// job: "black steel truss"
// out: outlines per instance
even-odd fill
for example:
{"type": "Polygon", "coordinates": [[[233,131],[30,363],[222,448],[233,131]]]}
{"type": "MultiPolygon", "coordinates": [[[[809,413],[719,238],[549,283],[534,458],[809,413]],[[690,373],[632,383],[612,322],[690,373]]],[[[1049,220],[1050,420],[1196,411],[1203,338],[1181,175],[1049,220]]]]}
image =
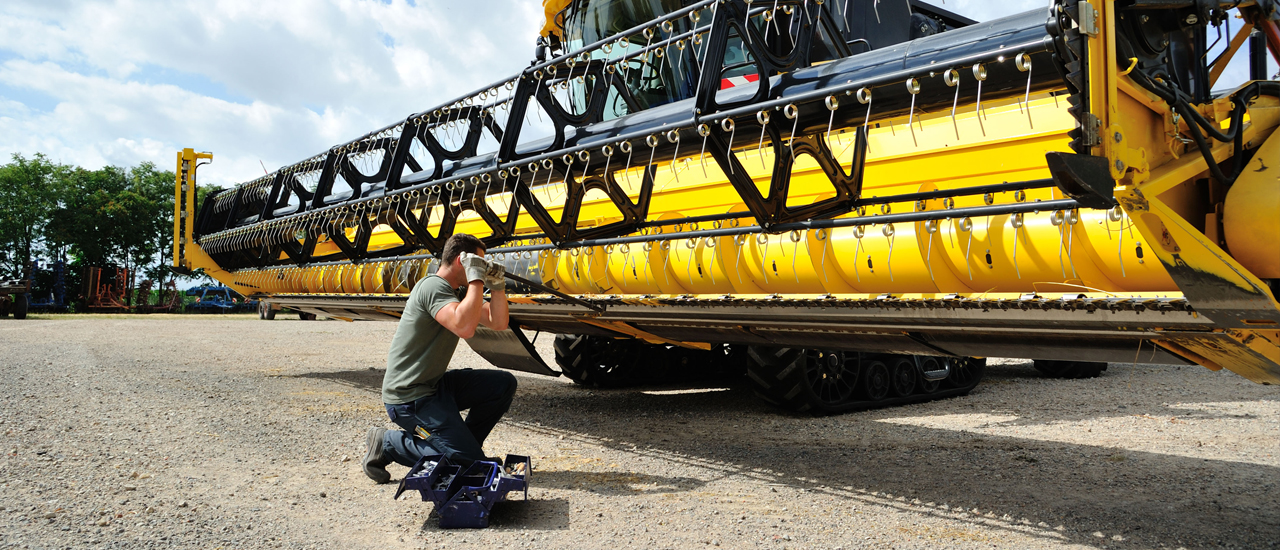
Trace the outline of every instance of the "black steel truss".
{"type": "Polygon", "coordinates": [[[727,177],[759,227],[767,230],[844,215],[858,205],[866,156],[866,123],[951,106],[955,89],[942,84],[941,68],[985,64],[989,74],[981,93],[991,99],[1062,87],[1062,78],[1048,70],[1027,74],[1002,60],[1018,52],[1047,67],[1051,45],[1041,15],[1009,19],[999,31],[956,31],[935,37],[935,56],[911,57],[901,51],[878,50],[851,57],[829,3],[780,0],[771,23],[759,16],[769,9],[740,0],[707,0],[584,48],[529,67],[515,77],[353,141],[207,200],[196,223],[197,238],[219,264],[229,269],[335,261],[355,261],[427,251],[438,253],[464,211],[476,212],[491,230],[483,239],[490,248],[512,241],[522,208],[555,246],[632,234],[646,225],[658,166],[704,151],[727,177]],[[685,55],[682,40],[700,44],[704,75],[687,65],[697,83],[690,98],[605,122],[611,92],[632,111],[639,109],[622,76],[629,67],[655,63],[659,51],[685,55]],[[789,205],[791,174],[797,158],[812,157],[832,184],[835,196],[812,204],[789,205]],[[721,91],[720,76],[732,40],[738,40],[760,77],[754,88],[721,91]],[[753,135],[766,136],[774,158],[768,190],[762,194],[738,157],[753,135]],[[586,194],[594,189],[604,192],[622,218],[603,226],[581,227],[579,217],[586,194]],[[550,119],[554,135],[542,140],[522,139],[522,125],[532,102],[550,119]],[[608,59],[591,58],[622,37],[641,35],[651,42],[644,50],[608,59]],[[825,139],[832,129],[856,129],[851,158],[838,159],[825,139]],[[386,224],[405,244],[393,248],[368,250],[375,227],[386,224]],[[615,178],[620,171],[643,166],[642,184],[633,200],[615,178]],[[683,30],[671,23],[714,6],[710,24],[683,30]],[[582,100],[565,103],[554,91],[580,77],[582,100]],[[564,186],[554,205],[545,203],[533,190],[549,181],[564,186]],[[382,153],[373,173],[361,172],[353,159],[382,153]],[[455,149],[448,149],[435,132],[451,128],[461,136],[455,149]],[[499,144],[494,154],[477,154],[485,132],[499,144]],[[340,252],[316,257],[317,244],[330,239],[340,252]],[[809,70],[818,51],[839,61],[809,70]],[[498,108],[510,109],[505,127],[494,114],[498,108]],[[313,176],[315,187],[309,190],[298,176],[313,176]],[[415,142],[431,159],[414,156],[415,142]],[[911,91],[907,81],[919,81],[923,90],[911,91]],[[627,154],[624,168],[622,148],[645,150],[627,154]],[[505,197],[495,211],[491,196],[505,197]],[[992,33],[999,36],[1000,49],[993,49],[992,33]]]}

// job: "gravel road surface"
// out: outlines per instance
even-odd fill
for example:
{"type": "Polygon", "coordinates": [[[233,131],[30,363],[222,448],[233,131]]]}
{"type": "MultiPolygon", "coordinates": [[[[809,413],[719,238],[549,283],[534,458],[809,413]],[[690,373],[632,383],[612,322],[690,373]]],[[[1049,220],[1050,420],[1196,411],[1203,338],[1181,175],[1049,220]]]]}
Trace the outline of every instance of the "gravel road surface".
{"type": "MultiPolygon", "coordinates": [[[[26,321],[0,320],[0,547],[35,548],[856,548],[1280,548],[1280,389],[1197,367],[1112,365],[1101,379],[1043,380],[1025,361],[994,361],[983,384],[967,397],[822,419],[782,413],[757,400],[742,380],[701,387],[664,387],[614,391],[586,390],[561,379],[518,374],[520,385],[512,410],[490,438],[486,451],[532,455],[531,499],[498,503],[489,529],[444,531],[416,495],[393,500],[395,484],[375,485],[358,468],[367,427],[389,424],[378,396],[393,323],[260,321],[250,316],[37,316],[26,321]]],[[[486,367],[466,346],[459,346],[455,366],[486,367]]],[[[550,361],[550,334],[536,343],[550,361]]],[[[397,481],[407,470],[392,466],[397,481]]]]}

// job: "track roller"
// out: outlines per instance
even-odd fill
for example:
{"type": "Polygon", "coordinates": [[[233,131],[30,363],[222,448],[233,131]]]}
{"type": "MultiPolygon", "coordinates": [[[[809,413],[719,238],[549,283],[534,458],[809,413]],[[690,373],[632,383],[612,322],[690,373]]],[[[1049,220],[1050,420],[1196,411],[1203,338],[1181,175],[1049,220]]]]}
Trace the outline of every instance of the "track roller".
{"type": "Polygon", "coordinates": [[[942,358],[751,346],[748,350],[748,377],[757,387],[757,394],[770,403],[789,409],[816,415],[833,414],[858,410],[900,405],[966,394],[979,383],[985,367],[985,360],[969,358],[942,358]]]}
{"type": "Polygon", "coordinates": [[[908,396],[916,392],[917,388],[917,382],[920,377],[919,368],[914,357],[900,357],[895,360],[893,364],[893,369],[891,373],[890,392],[894,397],[903,397],[908,396]]]}
{"type": "Polygon", "coordinates": [[[883,360],[871,360],[866,363],[866,375],[863,380],[861,397],[870,402],[879,401],[887,397],[890,391],[892,376],[889,367],[883,360]]]}

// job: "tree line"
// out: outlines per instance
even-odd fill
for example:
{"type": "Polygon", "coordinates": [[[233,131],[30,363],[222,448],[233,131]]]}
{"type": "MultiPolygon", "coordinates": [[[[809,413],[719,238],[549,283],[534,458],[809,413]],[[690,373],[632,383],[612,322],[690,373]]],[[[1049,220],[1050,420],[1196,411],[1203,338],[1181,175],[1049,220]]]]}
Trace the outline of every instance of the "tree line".
{"type": "MultiPolygon", "coordinates": [[[[54,162],[40,152],[28,158],[15,152],[7,164],[0,165],[0,278],[28,278],[33,260],[62,261],[67,264],[68,293],[77,293],[80,286],[72,284],[84,267],[125,267],[135,275],[159,281],[169,278],[167,267],[170,263],[175,173],[170,170],[161,170],[148,161],[129,168],[107,166],[94,170],[54,162]]],[[[200,188],[197,195],[202,199],[208,188],[200,188]]]]}

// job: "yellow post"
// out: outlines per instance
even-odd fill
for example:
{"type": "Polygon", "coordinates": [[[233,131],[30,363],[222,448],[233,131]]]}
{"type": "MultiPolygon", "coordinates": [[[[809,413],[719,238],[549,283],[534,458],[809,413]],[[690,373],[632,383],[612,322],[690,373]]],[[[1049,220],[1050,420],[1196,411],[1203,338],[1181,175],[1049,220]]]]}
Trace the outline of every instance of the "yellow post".
{"type": "Polygon", "coordinates": [[[175,184],[173,267],[179,270],[191,271],[191,264],[186,255],[187,246],[192,243],[193,229],[195,221],[195,204],[197,199],[196,172],[200,159],[212,160],[212,153],[204,152],[196,152],[189,147],[177,153],[177,162],[175,184]]]}

